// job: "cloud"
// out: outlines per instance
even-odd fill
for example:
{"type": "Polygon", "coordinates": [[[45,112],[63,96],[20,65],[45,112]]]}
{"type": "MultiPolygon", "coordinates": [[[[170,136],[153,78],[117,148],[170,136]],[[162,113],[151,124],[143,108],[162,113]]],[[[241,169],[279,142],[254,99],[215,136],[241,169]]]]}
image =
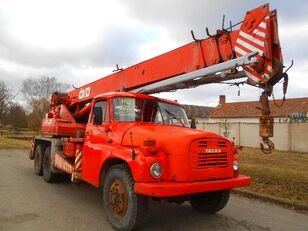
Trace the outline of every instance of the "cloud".
{"type": "Polygon", "coordinates": [[[119,24],[113,25],[105,25],[104,30],[100,31],[94,41],[88,45],[77,47],[66,47],[58,46],[50,47],[48,46],[42,47],[35,44],[28,44],[23,39],[23,33],[17,38],[11,34],[9,28],[5,27],[4,20],[0,18],[0,58],[23,65],[54,68],[61,65],[68,64],[74,66],[86,65],[95,66],[107,66],[113,65],[116,63],[131,63],[137,60],[139,55],[138,51],[139,45],[147,42],[147,39],[143,33],[145,29],[138,25],[123,25],[119,24]]]}
{"type": "MultiPolygon", "coordinates": [[[[130,1],[121,0],[121,2],[128,10],[129,14],[137,20],[141,20],[145,23],[152,26],[158,26],[163,27],[168,30],[173,38],[177,40],[186,42],[191,40],[190,30],[194,29],[199,37],[206,37],[205,28],[209,26],[210,32],[215,33],[216,29],[220,29],[222,25],[222,18],[225,13],[226,16],[225,27],[228,27],[230,20],[235,23],[243,20],[247,11],[263,5],[265,2],[262,0],[253,1],[239,0],[228,1],[222,0],[197,0],[193,1],[189,0],[180,0],[182,1],[173,0],[163,1],[165,0],[147,1],[134,0],[130,1]]],[[[271,1],[271,8],[277,8],[277,6],[281,5],[281,1],[271,1]]]]}
{"type": "MultiPolygon", "coordinates": [[[[191,41],[190,29],[194,29],[197,37],[206,37],[204,29],[207,25],[212,33],[221,26],[222,15],[226,13],[226,26],[230,19],[234,22],[242,20],[246,11],[263,4],[264,0],[252,1],[240,0],[228,1],[218,0],[214,1],[204,0],[191,1],[187,0],[178,1],[174,0],[139,1],[135,0],[130,1],[120,0],[107,2],[98,0],[85,1],[69,0],[65,1],[57,0],[48,2],[37,0],[18,1],[14,0],[6,1],[0,0],[0,78],[8,81],[13,88],[18,89],[21,82],[28,77],[38,77],[44,75],[56,76],[62,81],[78,86],[100,78],[105,75],[110,74],[116,64],[125,67],[163,53],[191,41]]],[[[304,45],[308,37],[308,19],[306,15],[308,8],[308,3],[298,0],[292,1],[292,3],[275,0],[270,2],[271,8],[278,8],[280,36],[286,66],[291,58],[295,59],[295,66],[290,72],[290,89],[289,94],[293,96],[303,95],[307,92],[306,63],[307,46],[304,45]]],[[[237,97],[237,88],[224,85],[214,84],[193,89],[183,90],[172,93],[164,93],[157,96],[177,99],[181,102],[188,103],[215,105],[218,101],[218,94],[227,94],[227,100],[257,100],[260,90],[249,86],[241,88],[241,96],[237,97]]]]}
{"type": "MultiPolygon", "coordinates": [[[[212,32],[221,27],[222,14],[226,14],[226,25],[230,19],[233,23],[243,19],[247,10],[249,10],[264,4],[264,1],[247,1],[243,0],[225,1],[221,0],[211,1],[191,1],[187,0],[179,1],[173,0],[169,1],[158,0],[154,1],[132,1],[136,4],[126,3],[127,7],[136,20],[141,19],[150,26],[155,26],[159,25],[169,31],[171,38],[182,43],[191,41],[189,30],[194,29],[198,37],[205,37],[205,28],[207,25],[212,32]]],[[[270,1],[270,8],[278,10],[279,34],[286,67],[291,63],[291,59],[295,59],[295,65],[289,74],[290,78],[288,93],[287,97],[306,96],[308,91],[308,87],[306,75],[307,71],[299,67],[307,63],[306,58],[308,51],[308,46],[305,46],[308,36],[308,22],[307,17],[308,3],[298,0],[292,2],[270,1]]],[[[212,85],[202,86],[195,89],[181,90],[171,93],[164,93],[156,95],[159,97],[165,97],[172,100],[178,100],[180,103],[206,105],[215,105],[218,101],[218,95],[223,94],[227,95],[227,100],[232,101],[258,100],[261,90],[250,86],[241,87],[241,96],[237,96],[238,87],[230,87],[225,85],[211,84],[212,85]]],[[[276,98],[282,98],[282,88],[281,83],[274,87],[276,98]]]]}
{"type": "Polygon", "coordinates": [[[38,77],[44,75],[56,76],[62,80],[76,85],[85,84],[112,72],[116,63],[125,67],[141,60],[139,51],[141,44],[145,47],[156,39],[160,41],[160,30],[145,28],[142,23],[129,18],[117,3],[110,3],[107,8],[99,1],[92,1],[94,5],[82,3],[75,1],[55,1],[46,5],[40,1],[30,0],[26,3],[12,0],[8,3],[0,0],[0,78],[6,80],[16,90],[20,85],[21,81],[29,77],[38,77]],[[62,12],[57,12],[58,8],[62,12]]]}
{"type": "Polygon", "coordinates": [[[234,102],[247,101],[248,98],[252,101],[258,101],[261,92],[259,88],[254,87],[250,86],[240,86],[240,88],[223,84],[210,84],[208,85],[200,86],[194,89],[189,89],[179,90],[175,92],[169,93],[161,93],[154,95],[161,98],[166,98],[172,100],[176,100],[182,104],[191,104],[213,106],[217,106],[219,99],[219,95],[226,95],[226,102],[234,102]],[[238,91],[240,91],[240,95],[238,95],[238,91]]]}

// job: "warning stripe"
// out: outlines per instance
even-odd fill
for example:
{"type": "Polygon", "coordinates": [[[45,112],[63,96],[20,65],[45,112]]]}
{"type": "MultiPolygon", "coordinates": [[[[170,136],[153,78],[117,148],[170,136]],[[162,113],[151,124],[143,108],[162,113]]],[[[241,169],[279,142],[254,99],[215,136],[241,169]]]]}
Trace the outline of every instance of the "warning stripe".
{"type": "Polygon", "coordinates": [[[263,77],[267,79],[268,81],[270,78],[270,77],[268,73],[264,73],[263,77]]]}
{"type": "Polygon", "coordinates": [[[75,164],[75,171],[81,171],[82,161],[82,154],[83,154],[81,150],[77,149],[76,151],[75,164]]]}
{"type": "Polygon", "coordinates": [[[81,171],[81,163],[79,162],[75,167],[75,171],[81,171]]]}
{"type": "Polygon", "coordinates": [[[235,52],[236,52],[238,57],[240,57],[248,53],[250,53],[254,51],[258,51],[260,56],[262,55],[264,51],[264,47],[258,46],[258,47],[254,44],[250,43],[247,40],[242,38],[238,38],[236,41],[235,52]]]}
{"type": "MultiPolygon", "coordinates": [[[[240,30],[239,35],[236,41],[236,45],[241,45],[245,47],[251,51],[258,51],[261,56],[263,53],[265,43],[265,39],[266,33],[265,34],[266,24],[266,19],[270,18],[267,16],[258,26],[252,33],[253,34],[248,34],[243,31],[241,31],[240,30]],[[260,51],[261,49],[262,51],[262,52],[260,51]]],[[[238,53],[242,54],[243,56],[243,52],[239,51],[238,53]]]]}
{"type": "Polygon", "coordinates": [[[237,53],[237,57],[240,57],[246,54],[250,53],[254,51],[258,51],[260,53],[261,51],[261,56],[259,53],[256,57],[258,58],[259,56],[260,58],[263,53],[263,51],[259,49],[255,48],[253,49],[249,49],[244,45],[243,45],[240,43],[239,42],[235,48],[235,52],[237,53]]]}
{"type": "Polygon", "coordinates": [[[262,31],[256,28],[255,30],[254,28],[253,34],[258,36],[262,38],[265,38],[265,34],[266,36],[265,32],[262,31]]]}
{"type": "Polygon", "coordinates": [[[259,26],[260,27],[265,29],[266,27],[266,23],[264,21],[260,23],[259,26]]]}
{"type": "Polygon", "coordinates": [[[264,39],[261,40],[256,38],[257,37],[254,37],[242,31],[240,31],[239,36],[240,34],[239,38],[242,37],[243,37],[248,40],[254,44],[258,45],[262,47],[264,47],[264,39]]]}
{"type": "Polygon", "coordinates": [[[79,161],[80,160],[82,156],[82,152],[78,150],[77,157],[76,155],[76,160],[74,161],[79,161]]]}
{"type": "Polygon", "coordinates": [[[248,53],[237,46],[235,46],[235,51],[237,56],[240,57],[245,55],[246,54],[248,53]]]}
{"type": "Polygon", "coordinates": [[[250,50],[251,52],[256,51],[261,55],[263,54],[263,50],[259,49],[255,46],[254,46],[247,42],[239,38],[237,41],[237,43],[250,50]]]}
{"type": "Polygon", "coordinates": [[[242,44],[244,43],[240,42],[243,41],[247,43],[251,46],[255,48],[251,48],[248,50],[254,50],[258,49],[262,51],[260,52],[259,50],[259,53],[263,54],[263,53],[265,49],[263,48],[265,47],[254,43],[253,43],[249,40],[243,37],[239,37],[239,40],[242,40],[240,41],[236,41],[238,42],[237,46],[238,45],[246,46],[242,44]]]}
{"type": "Polygon", "coordinates": [[[248,77],[253,81],[257,83],[260,82],[260,77],[256,75],[255,76],[255,71],[249,67],[247,66],[243,67],[243,68],[245,71],[248,77]]]}
{"type": "Polygon", "coordinates": [[[259,25],[253,30],[257,30],[261,32],[266,33],[266,28],[260,27],[259,25]]]}
{"type": "MultiPolygon", "coordinates": [[[[267,21],[269,18],[269,16],[266,16],[258,26],[249,34],[243,31],[240,31],[237,39],[235,45],[234,50],[238,58],[239,57],[246,55],[244,54],[250,53],[256,50],[259,54],[256,56],[258,57],[262,56],[264,52],[265,48],[266,31],[267,21]]],[[[257,73],[252,68],[248,66],[244,66],[243,69],[244,69],[246,73],[248,78],[252,81],[256,83],[260,82],[264,78],[269,78],[269,75],[266,73],[261,76],[257,73]]],[[[272,67],[271,66],[267,66],[267,71],[271,71],[272,67]]]]}
{"type": "MultiPolygon", "coordinates": [[[[252,33],[252,35],[254,38],[259,40],[265,43],[266,40],[265,37],[262,37],[255,33],[252,33]]],[[[265,34],[265,36],[266,36],[266,35],[265,34]]]]}

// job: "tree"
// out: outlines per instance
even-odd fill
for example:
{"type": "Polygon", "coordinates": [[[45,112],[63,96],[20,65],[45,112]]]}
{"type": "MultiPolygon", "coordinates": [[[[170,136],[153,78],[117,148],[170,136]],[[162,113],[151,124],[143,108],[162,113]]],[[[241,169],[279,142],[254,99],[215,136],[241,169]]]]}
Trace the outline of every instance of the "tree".
{"type": "Polygon", "coordinates": [[[23,128],[27,126],[27,117],[25,109],[21,106],[17,104],[11,104],[8,109],[3,119],[3,123],[5,124],[9,124],[16,128],[23,128]]]}
{"type": "Polygon", "coordinates": [[[28,125],[31,128],[36,130],[39,129],[41,121],[46,113],[48,112],[49,108],[50,97],[52,93],[57,91],[60,92],[66,92],[69,87],[69,84],[65,84],[60,82],[54,77],[43,76],[38,79],[29,78],[23,81],[22,86],[20,91],[21,91],[25,100],[30,108],[31,112],[29,116],[28,125]]]}
{"type": "Polygon", "coordinates": [[[3,118],[3,117],[7,111],[9,107],[9,103],[10,104],[13,97],[9,88],[5,82],[1,80],[0,81],[0,123],[2,122],[3,118]]]}
{"type": "Polygon", "coordinates": [[[39,79],[29,78],[25,80],[24,80],[22,84],[21,91],[27,103],[31,102],[33,99],[37,99],[44,98],[49,100],[52,93],[56,91],[61,92],[65,92],[70,86],[69,84],[65,84],[60,82],[54,77],[43,76],[39,79]]]}
{"type": "Polygon", "coordinates": [[[32,106],[32,111],[29,115],[27,124],[29,128],[33,130],[37,130],[40,128],[41,122],[47,112],[48,112],[49,108],[49,104],[50,100],[42,97],[43,98],[33,99],[30,103],[31,108],[32,106]]]}

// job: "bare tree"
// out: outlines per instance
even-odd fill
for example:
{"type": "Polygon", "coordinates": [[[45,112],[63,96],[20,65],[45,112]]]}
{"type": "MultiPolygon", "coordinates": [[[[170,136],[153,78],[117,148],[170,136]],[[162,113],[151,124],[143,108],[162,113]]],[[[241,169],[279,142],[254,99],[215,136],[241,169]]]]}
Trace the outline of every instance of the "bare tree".
{"type": "Polygon", "coordinates": [[[59,82],[55,77],[42,76],[41,78],[37,79],[30,78],[23,81],[22,86],[20,90],[22,93],[25,100],[30,108],[31,112],[31,118],[29,126],[34,129],[38,129],[41,121],[47,111],[48,113],[50,98],[51,94],[56,91],[61,92],[66,92],[71,85],[59,82]]]}
{"type": "Polygon", "coordinates": [[[1,80],[0,81],[0,123],[3,119],[3,117],[7,111],[9,107],[9,103],[10,104],[13,97],[9,88],[5,82],[1,80]]]}
{"type": "Polygon", "coordinates": [[[25,109],[20,105],[16,103],[11,103],[6,113],[3,117],[3,121],[2,119],[3,124],[8,124],[16,128],[23,128],[27,126],[27,117],[25,109]]]}
{"type": "Polygon", "coordinates": [[[29,78],[23,81],[22,86],[20,91],[21,91],[26,101],[30,104],[30,102],[34,99],[38,99],[42,98],[49,99],[52,93],[56,91],[60,92],[64,92],[71,86],[68,84],[62,83],[57,81],[56,77],[53,77],[43,76],[39,79],[29,78]]]}
{"type": "Polygon", "coordinates": [[[222,121],[224,122],[220,122],[219,126],[224,130],[223,133],[225,137],[229,137],[230,133],[231,125],[226,118],[222,121]]]}
{"type": "Polygon", "coordinates": [[[48,112],[49,108],[49,99],[44,98],[40,98],[38,99],[34,99],[30,102],[30,106],[33,108],[31,113],[29,114],[28,118],[28,127],[34,130],[38,130],[40,128],[41,122],[47,112],[48,112]]]}

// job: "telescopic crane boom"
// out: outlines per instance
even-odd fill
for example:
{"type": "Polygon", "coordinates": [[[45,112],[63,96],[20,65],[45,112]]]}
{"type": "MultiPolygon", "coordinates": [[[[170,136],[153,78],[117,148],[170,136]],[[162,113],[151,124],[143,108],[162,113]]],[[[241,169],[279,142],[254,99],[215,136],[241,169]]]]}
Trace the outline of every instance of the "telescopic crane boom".
{"type": "Polygon", "coordinates": [[[269,3],[247,12],[244,20],[239,29],[232,31],[233,27],[219,29],[212,36],[206,28],[208,38],[204,39],[196,39],[192,31],[192,36],[194,41],[171,51],[129,67],[125,69],[118,69],[118,71],[108,76],[63,94],[57,92],[53,94],[51,102],[51,116],[55,114],[56,107],[63,104],[76,119],[88,112],[92,108],[88,105],[94,97],[100,94],[113,91],[130,91],[148,94],[169,91],[173,91],[179,89],[195,87],[200,85],[212,83],[220,83],[227,80],[236,79],[245,77],[247,84],[265,89],[260,98],[262,114],[260,121],[260,135],[268,148],[265,148],[261,143],[261,148],[263,152],[268,153],[274,148],[274,144],[268,138],[273,136],[273,119],[270,115],[270,110],[268,104],[268,97],[271,95],[273,86],[283,77],[287,81],[287,76],[283,71],[283,62],[278,34],[277,14],[275,10],[269,10],[269,3]],[[238,69],[242,66],[242,70],[238,69]]]}

